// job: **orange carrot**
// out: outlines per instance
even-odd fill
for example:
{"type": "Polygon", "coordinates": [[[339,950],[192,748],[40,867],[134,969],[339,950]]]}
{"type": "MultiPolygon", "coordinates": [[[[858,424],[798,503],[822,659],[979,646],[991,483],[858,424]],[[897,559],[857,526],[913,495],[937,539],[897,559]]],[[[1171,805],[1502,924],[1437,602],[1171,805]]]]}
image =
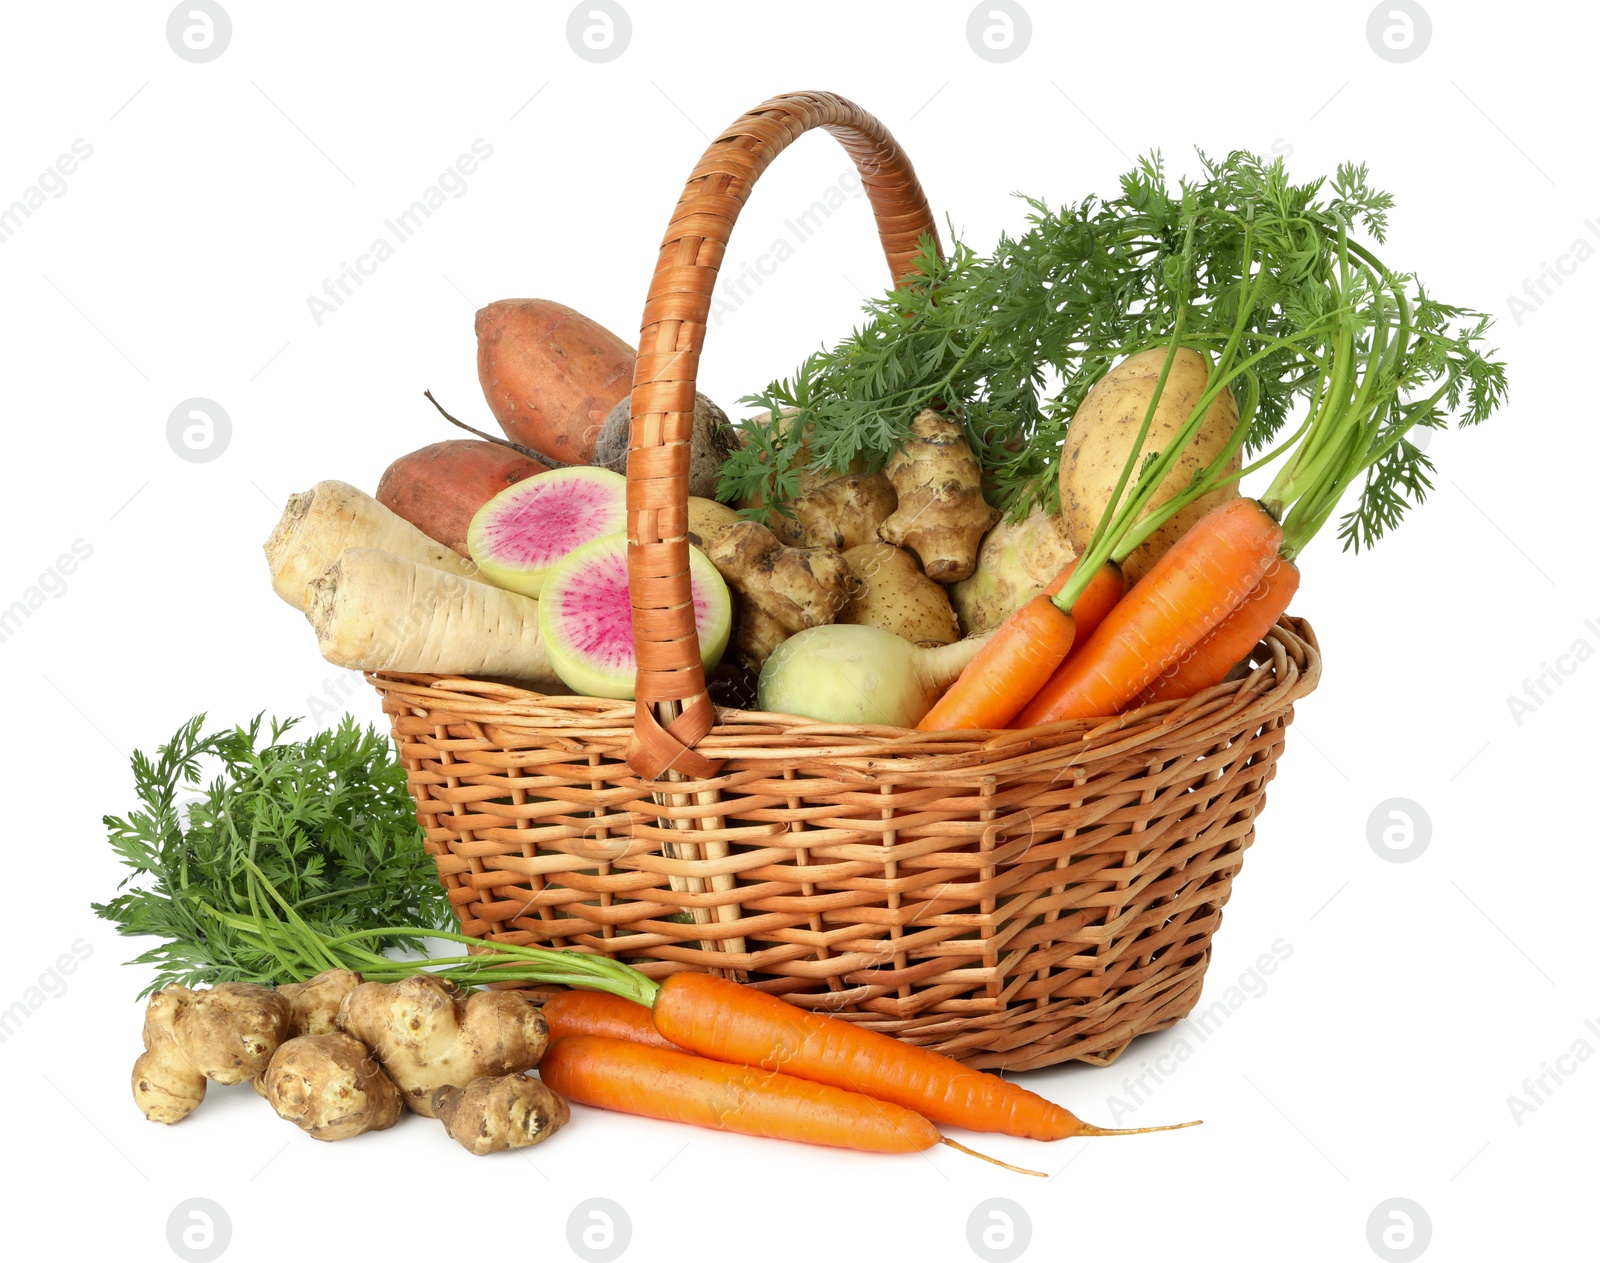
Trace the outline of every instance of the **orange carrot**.
{"type": "Polygon", "coordinates": [[[1062,612],[1049,596],[1038,595],[1002,622],[951,686],[917,724],[920,731],[945,731],[1004,727],[1015,714],[1022,700],[1032,696],[1049,678],[1069,652],[1076,632],[1072,615],[1062,612]]]}
{"type": "Polygon", "coordinates": [[[808,1011],[765,993],[707,974],[681,971],[668,977],[654,1001],[653,1012],[657,1030],[678,1045],[706,1057],[871,1097],[916,1113],[937,1124],[1043,1140],[1161,1130],[1165,1127],[1111,1131],[1085,1124],[1066,1109],[997,1076],[967,1068],[951,1058],[835,1018],[808,1011]]]}
{"type": "Polygon", "coordinates": [[[1242,498],[1231,500],[1206,514],[1141,578],[1076,654],[1072,655],[1016,717],[1017,727],[1112,715],[1134,699],[1234,610],[1254,588],[1277,554],[1283,535],[1277,522],[1258,501],[1242,498]]]}
{"type": "Polygon", "coordinates": [[[627,1040],[664,1049],[678,1049],[656,1030],[648,1007],[608,993],[574,990],[557,994],[546,1000],[542,1008],[551,1041],[573,1035],[597,1035],[627,1040]]]}
{"type": "Polygon", "coordinates": [[[1300,583],[1300,570],[1281,556],[1274,560],[1250,596],[1184,657],[1138,697],[1141,704],[1189,697],[1222,682],[1231,670],[1252,651],[1287,608],[1300,583]]]}
{"type": "MultiPolygon", "coordinates": [[[[1114,562],[1106,562],[1095,574],[1074,604],[1071,612],[1075,625],[1074,648],[1086,642],[1115,605],[1121,600],[1126,590],[1125,580],[1121,567],[1114,562]]],[[[1044,591],[1045,596],[1056,596],[1075,570],[1077,559],[1068,563],[1044,591]]]]}
{"type": "Polygon", "coordinates": [[[921,732],[1000,728],[1006,726],[1068,656],[1078,635],[1086,636],[1122,594],[1123,583],[1120,568],[1107,563],[1091,579],[1069,614],[1058,605],[1057,596],[1077,565],[1075,561],[1064,568],[1046,591],[1023,605],[1002,623],[957,679],[917,725],[921,732]],[[1077,621],[1080,607],[1089,623],[1089,630],[1081,629],[1077,621]]]}
{"type": "Polygon", "coordinates": [[[907,1153],[929,1149],[942,1139],[932,1123],[910,1110],[852,1092],[783,1075],[602,1036],[576,1035],[556,1040],[548,1048],[538,1069],[543,1082],[563,1097],[580,1104],[720,1130],[872,1152],[907,1153]]]}

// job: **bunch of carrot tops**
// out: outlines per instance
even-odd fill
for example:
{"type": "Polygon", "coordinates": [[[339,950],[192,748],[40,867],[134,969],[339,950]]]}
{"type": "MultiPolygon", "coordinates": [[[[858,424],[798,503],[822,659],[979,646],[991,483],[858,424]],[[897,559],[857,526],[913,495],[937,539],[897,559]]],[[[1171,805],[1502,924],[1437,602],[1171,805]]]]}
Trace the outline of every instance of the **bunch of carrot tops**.
{"type": "MultiPolygon", "coordinates": [[[[1392,197],[1369,187],[1364,167],[1342,166],[1330,187],[1290,184],[1282,165],[1237,152],[1171,193],[1154,158],[1124,179],[1121,197],[1048,212],[1037,202],[1031,232],[1002,242],[988,261],[960,248],[944,261],[929,242],[917,278],[870,306],[874,318],[833,351],[811,358],[792,382],[774,383],[760,402],[796,408],[780,440],[814,452],[814,463],[871,462],[899,441],[897,425],[931,402],[962,418],[997,500],[1015,511],[1055,503],[1054,469],[1073,412],[1122,357],[1164,347],[1159,379],[1091,540],[1051,589],[1012,614],[918,727],[928,730],[1018,727],[1111,715],[1135,704],[1187,697],[1222,680],[1284,612],[1300,581],[1296,560],[1358,481],[1361,492],[1339,527],[1346,548],[1369,547],[1430,489],[1431,461],[1407,436],[1415,429],[1478,424],[1506,398],[1504,367],[1482,345],[1488,317],[1431,299],[1414,276],[1392,270],[1355,237],[1361,230],[1381,245],[1392,197]],[[1201,518],[1127,591],[1118,563],[1185,507],[1275,463],[1276,474],[1260,499],[1231,499],[1201,518]],[[1162,450],[1141,455],[1178,350],[1200,353],[1208,364],[1205,390],[1162,450]],[[1214,414],[1211,406],[1226,393],[1240,400],[1232,432],[1204,447],[1215,455],[1179,493],[1157,502],[1154,495],[1214,414]],[[1054,398],[1040,399],[1051,373],[1064,384],[1054,398]]],[[[759,483],[760,472],[735,467],[730,476],[759,483]]]]}

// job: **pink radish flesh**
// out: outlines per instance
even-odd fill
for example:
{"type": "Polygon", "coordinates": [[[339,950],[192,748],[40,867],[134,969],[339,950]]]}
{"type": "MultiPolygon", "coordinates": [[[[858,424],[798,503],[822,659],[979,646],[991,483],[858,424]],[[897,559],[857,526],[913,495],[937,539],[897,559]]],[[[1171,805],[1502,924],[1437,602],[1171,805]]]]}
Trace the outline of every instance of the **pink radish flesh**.
{"type": "Polygon", "coordinates": [[[535,597],[540,595],[552,567],[573,549],[624,529],[626,522],[626,480],[617,473],[592,467],[577,467],[540,473],[506,488],[483,505],[474,516],[467,532],[468,551],[485,578],[497,585],[535,597]]]}
{"type": "MultiPolygon", "coordinates": [[[[540,599],[539,619],[547,653],[558,675],[570,688],[589,696],[632,698],[637,670],[627,569],[626,536],[612,535],[577,548],[553,568],[540,599]]],[[[731,604],[725,583],[704,555],[691,548],[691,594],[703,663],[714,667],[726,645],[731,623],[731,604]]]]}

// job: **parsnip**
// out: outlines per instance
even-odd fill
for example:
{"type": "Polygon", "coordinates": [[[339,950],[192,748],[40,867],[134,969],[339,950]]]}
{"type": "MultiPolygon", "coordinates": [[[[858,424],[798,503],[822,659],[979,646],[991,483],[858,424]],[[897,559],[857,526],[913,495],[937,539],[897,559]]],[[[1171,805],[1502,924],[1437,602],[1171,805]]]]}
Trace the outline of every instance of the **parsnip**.
{"type": "Polygon", "coordinates": [[[290,497],[282,517],[264,546],[276,593],[295,608],[304,610],[308,585],[326,571],[347,548],[371,547],[452,575],[474,578],[478,575],[474,564],[426,535],[373,498],[347,483],[329,479],[290,497]]]}
{"type": "Polygon", "coordinates": [[[540,642],[536,600],[372,548],[349,548],[310,585],[305,613],[317,635],[321,653],[330,662],[349,669],[513,678],[540,689],[561,689],[540,642]]]}

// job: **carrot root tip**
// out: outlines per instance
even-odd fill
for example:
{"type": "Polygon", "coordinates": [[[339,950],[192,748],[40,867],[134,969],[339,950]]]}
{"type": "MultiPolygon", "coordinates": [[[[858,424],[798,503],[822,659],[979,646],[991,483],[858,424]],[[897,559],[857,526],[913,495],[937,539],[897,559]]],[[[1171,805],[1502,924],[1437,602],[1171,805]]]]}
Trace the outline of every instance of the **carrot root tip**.
{"type": "Polygon", "coordinates": [[[992,1164],[1017,1173],[1044,1178],[1048,1178],[1044,1172],[1010,1164],[1003,1161],[970,1148],[948,1137],[940,1136],[941,1143],[963,1153],[980,1159],[992,1164]]]}
{"type": "Polygon", "coordinates": [[[1113,1136],[1143,1134],[1182,1129],[1200,1125],[1203,1120],[1196,1119],[1181,1123],[1128,1129],[1107,1129],[1085,1124],[1077,1134],[1085,1136],[1113,1136]]]}

